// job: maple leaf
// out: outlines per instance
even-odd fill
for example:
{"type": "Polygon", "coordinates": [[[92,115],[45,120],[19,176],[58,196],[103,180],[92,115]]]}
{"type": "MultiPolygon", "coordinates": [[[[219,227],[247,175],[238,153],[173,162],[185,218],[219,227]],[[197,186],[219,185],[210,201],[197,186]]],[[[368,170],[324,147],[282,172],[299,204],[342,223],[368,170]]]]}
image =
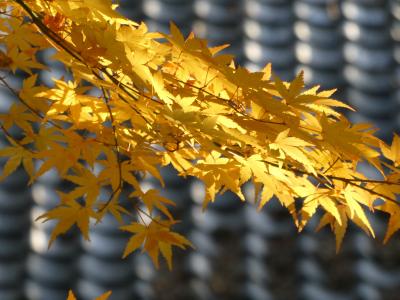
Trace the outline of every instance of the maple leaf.
{"type": "Polygon", "coordinates": [[[300,211],[301,215],[301,220],[299,226],[299,231],[301,231],[307,223],[316,212],[318,207],[322,206],[326,213],[332,216],[339,225],[340,227],[342,224],[342,220],[339,211],[337,207],[337,201],[334,199],[333,194],[329,189],[319,190],[314,192],[316,193],[310,195],[305,198],[303,205],[300,211]]]}
{"type": "Polygon", "coordinates": [[[400,139],[398,135],[396,134],[394,134],[394,135],[390,149],[384,142],[381,141],[381,149],[384,156],[394,162],[395,167],[396,167],[400,166],[400,139]]]}
{"type": "Polygon", "coordinates": [[[183,249],[187,247],[193,247],[191,243],[184,237],[174,232],[170,231],[170,227],[173,223],[170,221],[162,221],[156,218],[149,223],[151,224],[145,225],[135,222],[125,226],[120,227],[121,230],[130,232],[134,234],[129,240],[123,254],[123,258],[127,257],[129,254],[138,249],[143,245],[143,251],[148,253],[156,267],[159,268],[159,254],[161,254],[167,261],[170,270],[172,267],[172,255],[171,246],[176,246],[183,249]]]}
{"type": "Polygon", "coordinates": [[[343,239],[347,229],[348,219],[346,213],[344,209],[340,209],[341,207],[339,206],[339,211],[341,218],[341,222],[336,222],[338,221],[334,220],[332,227],[333,225],[333,230],[335,234],[336,240],[336,253],[338,253],[340,248],[343,241],[343,239]]]}
{"type": "Polygon", "coordinates": [[[164,181],[159,171],[159,170],[154,166],[159,164],[160,163],[159,159],[155,159],[155,158],[150,156],[148,152],[137,152],[132,162],[136,170],[143,170],[148,172],[161,183],[161,186],[164,187],[165,185],[164,181]]]}
{"type": "Polygon", "coordinates": [[[118,6],[113,5],[111,0],[84,0],[80,1],[58,1],[55,6],[62,12],[70,19],[74,20],[78,22],[87,20],[88,19],[93,19],[99,21],[108,21],[112,23],[116,22],[116,23],[120,24],[129,25],[137,25],[137,23],[123,17],[114,9],[118,6]]]}
{"type": "Polygon", "coordinates": [[[64,30],[65,25],[66,21],[66,17],[58,12],[54,15],[56,16],[50,15],[45,15],[43,20],[43,24],[47,26],[48,28],[54,32],[58,33],[60,31],[64,30]]]}
{"type": "Polygon", "coordinates": [[[58,221],[56,225],[53,229],[49,240],[48,247],[50,248],[52,244],[58,235],[66,233],[75,223],[80,230],[86,240],[89,240],[89,222],[90,218],[98,219],[98,215],[95,213],[91,207],[85,206],[80,205],[73,196],[72,194],[66,194],[59,192],[59,194],[61,197],[61,204],[55,208],[50,210],[36,218],[35,221],[42,219],[44,219],[43,223],[44,222],[54,219],[58,221]]]}
{"type": "Polygon", "coordinates": [[[304,148],[312,146],[311,144],[307,142],[296,137],[290,137],[288,136],[290,129],[289,128],[279,133],[274,142],[269,145],[270,149],[274,150],[278,150],[280,153],[280,157],[284,159],[287,156],[303,164],[304,168],[308,171],[316,174],[315,169],[311,166],[313,165],[308,156],[304,148]]]}
{"type": "Polygon", "coordinates": [[[63,177],[65,179],[79,186],[72,190],[70,194],[73,198],[84,197],[85,201],[85,206],[90,208],[95,203],[100,192],[100,189],[105,183],[102,178],[95,175],[91,170],[84,168],[80,168],[79,170],[75,170],[76,175],[67,175],[63,177]]]}
{"type": "Polygon", "coordinates": [[[275,76],[274,77],[274,81],[276,90],[278,95],[282,98],[283,102],[289,105],[295,106],[302,102],[306,100],[307,99],[301,99],[304,98],[300,96],[302,89],[303,91],[304,85],[304,74],[302,70],[291,83],[289,83],[285,84],[279,77],[275,76]]]}
{"type": "Polygon", "coordinates": [[[352,128],[350,124],[345,117],[341,117],[341,122],[336,122],[324,115],[323,115],[320,121],[322,128],[322,136],[324,140],[331,148],[330,150],[337,151],[341,151],[341,154],[347,156],[351,159],[358,159],[360,156],[360,152],[357,147],[357,144],[363,144],[362,139],[362,134],[359,132],[357,132],[357,128],[352,128]],[[340,139],[337,138],[338,131],[342,133],[340,139]]]}
{"type": "Polygon", "coordinates": [[[15,18],[11,18],[7,20],[10,29],[11,27],[13,31],[9,31],[7,35],[3,38],[5,43],[9,46],[9,50],[18,49],[21,51],[29,50],[33,47],[45,47],[48,45],[46,41],[43,37],[32,25],[28,23],[24,23],[22,19],[15,18]]]}
{"type": "Polygon", "coordinates": [[[157,190],[151,189],[143,193],[141,190],[136,190],[129,195],[129,197],[139,197],[142,202],[144,203],[148,210],[151,215],[155,207],[156,208],[169,218],[170,220],[174,220],[171,214],[167,208],[166,205],[170,205],[175,206],[174,202],[166,198],[159,195],[159,191],[157,190]]]}
{"type": "Polygon", "coordinates": [[[374,238],[375,234],[367,218],[363,209],[360,204],[369,205],[372,209],[372,201],[367,198],[370,198],[369,194],[361,193],[365,190],[360,189],[356,189],[353,185],[347,185],[343,192],[346,201],[348,205],[348,209],[350,213],[349,217],[354,220],[362,222],[360,227],[367,229],[367,233],[369,232],[374,238]]]}
{"type": "Polygon", "coordinates": [[[167,105],[172,105],[173,103],[173,95],[166,89],[162,73],[159,71],[153,75],[153,86],[156,93],[159,99],[163,100],[167,105]]]}
{"type": "Polygon", "coordinates": [[[10,67],[12,63],[12,59],[8,56],[1,50],[0,51],[0,68],[8,68],[10,67]]]}
{"type": "Polygon", "coordinates": [[[36,95],[46,90],[46,87],[42,86],[35,86],[37,79],[38,74],[34,74],[23,81],[23,85],[19,92],[19,96],[25,103],[29,104],[29,106],[40,111],[46,111],[48,107],[47,103],[46,103],[44,98],[38,97],[36,95]]]}
{"type": "Polygon", "coordinates": [[[2,173],[0,177],[0,181],[3,180],[11,174],[22,164],[24,168],[31,178],[33,177],[34,169],[33,158],[34,160],[34,154],[28,150],[21,146],[10,140],[13,146],[7,147],[0,149],[0,156],[5,156],[9,158],[3,167],[2,173]]]}
{"type": "Polygon", "coordinates": [[[118,200],[121,193],[121,189],[114,191],[111,199],[109,197],[105,202],[99,201],[98,200],[97,206],[99,210],[97,211],[98,217],[98,223],[102,219],[107,212],[111,213],[111,214],[122,226],[123,222],[122,214],[128,215],[132,217],[132,213],[129,212],[126,208],[119,204],[118,205],[118,200]]]}
{"type": "Polygon", "coordinates": [[[76,110],[80,111],[81,107],[81,94],[90,89],[89,87],[78,87],[78,83],[70,81],[66,82],[60,80],[52,79],[56,85],[54,89],[50,89],[36,94],[37,97],[42,97],[50,100],[54,102],[51,106],[49,110],[47,111],[46,116],[51,116],[58,115],[62,114],[69,109],[76,110]]]}
{"type": "MultiPolygon", "coordinates": [[[[352,111],[355,111],[355,109],[348,105],[340,101],[333,99],[329,98],[336,92],[336,89],[331,89],[333,90],[321,91],[315,94],[319,97],[319,99],[315,99],[313,103],[308,106],[312,106],[311,107],[315,105],[319,106],[323,105],[324,106],[328,106],[345,108],[352,111]]],[[[327,113],[330,113],[334,115],[338,115],[336,111],[330,110],[321,110],[327,113]]],[[[305,94],[310,93],[310,90],[307,91],[303,93],[305,94]]]]}
{"type": "Polygon", "coordinates": [[[348,222],[348,218],[346,212],[346,207],[342,206],[337,206],[340,216],[340,222],[338,222],[332,214],[328,213],[328,212],[323,215],[316,229],[317,231],[321,229],[323,227],[329,224],[331,228],[335,235],[336,241],[336,253],[338,253],[340,249],[345,234],[347,229],[348,222]]]}
{"type": "Polygon", "coordinates": [[[128,166],[127,162],[121,163],[116,153],[112,151],[106,151],[106,159],[98,161],[102,164],[103,168],[104,167],[101,171],[98,176],[98,180],[110,181],[113,190],[117,190],[120,185],[122,178],[121,179],[122,172],[126,172],[128,166]],[[119,174],[121,170],[121,175],[119,174]]]}
{"type": "Polygon", "coordinates": [[[68,149],[73,149],[76,154],[81,156],[89,165],[89,166],[93,168],[96,161],[102,151],[104,151],[104,146],[93,138],[86,138],[80,135],[76,132],[72,130],[62,131],[62,137],[63,141],[68,143],[68,149]]]}
{"type": "Polygon", "coordinates": [[[384,204],[376,207],[376,208],[385,212],[389,214],[390,216],[388,225],[384,239],[384,243],[387,243],[393,234],[400,229],[400,209],[398,205],[392,202],[385,202],[384,204]]]}
{"type": "Polygon", "coordinates": [[[187,154],[186,156],[187,152],[179,151],[175,151],[171,152],[167,152],[163,154],[162,161],[162,166],[166,166],[170,164],[179,172],[187,172],[187,170],[190,170],[193,166],[189,159],[192,157],[188,155],[187,154]]]}
{"type": "Polygon", "coordinates": [[[205,183],[206,189],[206,194],[203,203],[203,208],[205,208],[210,201],[214,201],[215,195],[219,192],[221,188],[228,189],[237,194],[244,202],[244,197],[239,186],[239,181],[240,169],[237,162],[221,156],[221,153],[214,151],[206,156],[205,160],[199,160],[194,168],[188,171],[192,175],[197,177],[205,183]]]}
{"type": "Polygon", "coordinates": [[[7,57],[12,61],[9,65],[14,74],[18,68],[19,69],[29,74],[32,74],[32,69],[47,69],[47,67],[40,63],[36,61],[35,56],[30,53],[26,51],[24,52],[20,51],[16,48],[13,48],[7,53],[7,57]]]}
{"type": "Polygon", "coordinates": [[[8,130],[14,125],[16,125],[22,129],[27,132],[32,132],[32,123],[39,119],[31,113],[23,104],[14,103],[10,108],[7,114],[0,114],[0,119],[2,122],[4,127],[8,130]]]}
{"type": "Polygon", "coordinates": [[[57,143],[51,143],[53,144],[48,144],[49,148],[48,149],[44,149],[36,153],[35,156],[36,158],[44,160],[44,163],[40,167],[38,171],[36,172],[35,177],[39,177],[49,170],[55,167],[58,171],[60,176],[63,177],[71,167],[76,165],[79,158],[79,153],[77,153],[75,149],[71,149],[67,147],[64,147],[57,143]]]}
{"type": "MultiPolygon", "coordinates": [[[[256,154],[251,156],[246,159],[241,158],[237,158],[243,165],[240,170],[241,177],[241,181],[246,182],[253,176],[253,181],[256,186],[263,185],[261,194],[261,198],[258,204],[258,211],[263,207],[271,200],[274,195],[277,195],[280,188],[281,183],[274,177],[269,174],[268,167],[264,160],[260,155],[256,154]]],[[[255,199],[257,199],[258,191],[256,188],[255,193],[255,199]]]]}

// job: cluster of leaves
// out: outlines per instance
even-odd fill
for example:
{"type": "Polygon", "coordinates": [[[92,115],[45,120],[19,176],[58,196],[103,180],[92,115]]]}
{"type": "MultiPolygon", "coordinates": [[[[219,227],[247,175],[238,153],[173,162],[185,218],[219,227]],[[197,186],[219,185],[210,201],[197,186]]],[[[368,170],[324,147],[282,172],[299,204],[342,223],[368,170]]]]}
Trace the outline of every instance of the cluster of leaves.
{"type": "Polygon", "coordinates": [[[10,175],[21,163],[29,175],[30,183],[54,167],[61,178],[74,184],[71,190],[60,194],[60,205],[44,214],[39,219],[58,219],[49,243],[76,224],[88,240],[90,221],[100,222],[105,214],[111,214],[121,222],[121,229],[132,234],[124,253],[124,257],[141,248],[150,255],[157,266],[160,253],[171,268],[172,246],[184,248],[192,245],[184,237],[171,230],[176,221],[170,211],[173,201],[160,196],[156,190],[142,190],[138,178],[150,174],[165,185],[157,167],[172,165],[181,176],[195,176],[205,183],[204,208],[219,194],[229,190],[245,201],[240,186],[249,181],[255,186],[256,204],[260,210],[275,196],[289,212],[300,232],[318,210],[323,212],[319,227],[331,225],[339,249],[349,220],[374,237],[374,232],[365,212],[378,210],[391,215],[385,241],[400,227],[400,207],[395,198],[400,191],[400,140],[396,135],[391,147],[374,136],[375,129],[367,124],[352,125],[336,108],[352,109],[345,104],[332,98],[335,90],[321,91],[319,86],[305,89],[302,72],[291,82],[285,82],[273,75],[269,64],[261,72],[251,72],[235,64],[232,56],[218,53],[227,46],[209,48],[206,41],[191,34],[185,39],[175,26],[171,24],[170,35],[149,32],[145,24],[138,24],[119,15],[110,0],[9,0],[0,2],[2,17],[0,21],[0,65],[9,76],[18,69],[30,74],[20,90],[14,90],[3,76],[0,80],[20,101],[11,107],[8,114],[0,115],[1,127],[9,141],[10,146],[0,150],[0,155],[9,157],[2,174],[3,178],[10,175]],[[50,48],[56,52],[51,59],[63,63],[72,79],[53,78],[53,86],[38,85],[35,69],[47,69],[37,59],[37,54],[50,48]],[[368,179],[356,169],[360,163],[367,163],[382,174],[382,180],[368,179]],[[132,211],[121,205],[121,190],[131,189],[132,211]],[[17,137],[11,133],[16,126],[22,133],[17,137]],[[39,169],[34,169],[34,161],[43,161],[39,169]],[[107,197],[101,196],[104,188],[112,192],[107,197]]]}

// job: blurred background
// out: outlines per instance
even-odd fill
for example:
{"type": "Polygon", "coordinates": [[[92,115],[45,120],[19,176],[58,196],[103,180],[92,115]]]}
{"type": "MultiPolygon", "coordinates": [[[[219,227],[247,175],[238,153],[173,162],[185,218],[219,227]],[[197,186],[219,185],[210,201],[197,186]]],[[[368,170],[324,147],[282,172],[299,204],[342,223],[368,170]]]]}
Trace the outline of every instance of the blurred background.
{"type": "MultiPolygon", "coordinates": [[[[272,202],[259,214],[251,205],[241,203],[236,197],[228,193],[221,196],[203,214],[200,207],[204,191],[201,181],[180,179],[172,169],[164,168],[162,172],[168,185],[161,193],[178,203],[173,213],[182,220],[177,229],[194,243],[196,250],[174,251],[174,269],[170,273],[163,264],[158,272],[146,256],[137,253],[122,261],[121,256],[128,237],[116,229],[116,221],[108,217],[99,225],[91,228],[91,243],[85,242],[75,230],[56,240],[51,249],[46,249],[53,223],[40,224],[33,221],[37,216],[58,203],[55,189],[67,189],[68,185],[49,172],[28,189],[26,175],[21,169],[0,185],[0,300],[65,300],[68,288],[73,288],[81,300],[90,300],[110,289],[114,291],[110,300],[152,299],[179,300],[247,299],[262,300],[400,300],[400,240],[397,234],[385,247],[381,243],[387,220],[379,216],[371,217],[378,236],[376,241],[350,226],[339,254],[335,254],[334,236],[327,228],[315,234],[313,223],[299,235],[289,216],[277,202],[272,202]]],[[[400,125],[399,95],[400,29],[400,0],[188,0],[120,0],[120,10],[124,15],[137,21],[146,21],[151,30],[168,32],[169,21],[174,21],[186,35],[193,30],[197,35],[208,39],[211,45],[232,44],[225,52],[235,54],[240,65],[256,70],[271,62],[276,73],[286,80],[292,79],[299,70],[304,70],[306,83],[310,85],[320,84],[324,88],[339,88],[335,98],[345,100],[358,111],[347,116],[354,122],[372,121],[379,128],[378,135],[389,142],[400,125]]],[[[60,77],[63,73],[62,66],[50,62],[54,70],[41,73],[41,82],[49,84],[51,77],[60,77]]],[[[4,88],[0,88],[1,98],[0,111],[5,112],[14,99],[4,88]]],[[[152,177],[141,182],[146,187],[160,187],[152,177]]],[[[244,193],[251,203],[252,186],[244,186],[244,193]]],[[[364,166],[362,171],[373,177],[377,175],[364,166]]],[[[0,147],[5,145],[5,137],[1,136],[0,147]]],[[[18,87],[20,80],[16,79],[13,85],[18,87]]]]}

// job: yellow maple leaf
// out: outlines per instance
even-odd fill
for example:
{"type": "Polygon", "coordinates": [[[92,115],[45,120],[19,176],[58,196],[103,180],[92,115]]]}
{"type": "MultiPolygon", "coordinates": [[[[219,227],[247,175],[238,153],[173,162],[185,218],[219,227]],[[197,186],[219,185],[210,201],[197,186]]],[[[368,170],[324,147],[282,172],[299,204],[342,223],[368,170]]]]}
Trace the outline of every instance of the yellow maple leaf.
{"type": "Polygon", "coordinates": [[[33,153],[21,146],[12,142],[13,146],[7,147],[0,149],[0,156],[5,156],[9,158],[3,167],[2,173],[0,177],[0,181],[3,180],[11,174],[22,164],[24,168],[31,178],[33,177],[34,169],[33,159],[34,157],[33,153]]]}
{"type": "Polygon", "coordinates": [[[40,63],[36,61],[34,54],[30,53],[21,51],[16,48],[12,48],[7,54],[8,58],[12,61],[9,65],[9,66],[14,74],[18,68],[19,69],[29,74],[32,74],[32,69],[47,69],[47,67],[40,63]]]}
{"type": "Polygon", "coordinates": [[[167,105],[172,105],[174,97],[166,88],[162,73],[159,71],[153,74],[153,87],[159,99],[163,100],[167,105]]]}
{"type": "Polygon", "coordinates": [[[22,81],[24,82],[21,90],[19,92],[19,97],[26,103],[31,107],[38,110],[39,111],[46,111],[48,107],[47,100],[43,98],[39,97],[35,95],[45,91],[47,87],[41,86],[35,86],[37,79],[38,74],[35,74],[22,81]]]}
{"type": "Polygon", "coordinates": [[[342,205],[337,206],[340,216],[340,222],[337,221],[333,215],[328,212],[326,212],[320,220],[319,224],[316,229],[317,231],[321,229],[323,227],[329,224],[331,228],[335,235],[336,243],[336,253],[338,253],[340,249],[345,234],[347,229],[348,221],[348,217],[346,213],[346,207],[342,205]]]}
{"type": "Polygon", "coordinates": [[[44,47],[48,46],[48,44],[42,35],[37,31],[35,27],[30,24],[25,22],[21,19],[17,18],[10,18],[7,20],[10,29],[11,27],[13,31],[9,31],[7,35],[2,37],[2,38],[7,45],[10,50],[15,49],[19,49],[22,51],[30,50],[34,47],[44,47]]]}
{"type": "Polygon", "coordinates": [[[241,191],[239,185],[240,167],[236,160],[231,160],[225,157],[221,157],[221,152],[213,151],[207,155],[204,160],[199,160],[196,165],[192,169],[188,170],[192,175],[200,179],[204,182],[206,189],[205,198],[203,202],[203,209],[207,206],[210,201],[213,202],[217,193],[222,189],[226,190],[230,190],[237,195],[244,201],[244,196],[241,191]]]}
{"type": "Polygon", "coordinates": [[[304,74],[302,70],[291,83],[286,84],[279,78],[280,77],[274,76],[274,81],[276,89],[278,93],[287,104],[293,104],[297,100],[298,102],[298,97],[301,93],[301,92],[304,87],[304,74]]]}
{"type": "Polygon", "coordinates": [[[384,142],[381,141],[381,149],[384,156],[394,162],[395,167],[398,167],[400,164],[400,139],[398,135],[396,134],[394,134],[394,135],[390,149],[384,142]]]}
{"type": "Polygon", "coordinates": [[[351,185],[347,185],[343,192],[344,193],[344,197],[347,203],[350,214],[349,216],[351,219],[355,219],[355,215],[364,227],[367,228],[367,233],[369,232],[374,238],[375,236],[374,232],[370,224],[360,203],[364,205],[368,205],[368,204],[372,205],[372,201],[369,201],[369,194],[364,193],[360,194],[363,190],[354,188],[355,187],[351,185]]]}
{"type": "Polygon", "coordinates": [[[170,221],[163,221],[155,217],[148,225],[141,224],[133,221],[131,224],[120,227],[121,230],[130,232],[134,234],[129,240],[123,254],[123,258],[127,257],[129,254],[143,246],[143,251],[147,252],[150,257],[157,268],[159,267],[159,253],[164,257],[168,264],[170,270],[172,267],[172,255],[171,246],[176,246],[183,249],[187,247],[193,247],[191,243],[184,237],[174,232],[170,231],[170,228],[173,223],[170,221]]]}
{"type": "Polygon", "coordinates": [[[398,205],[392,202],[387,202],[382,205],[376,207],[376,208],[385,212],[389,214],[390,216],[388,225],[384,239],[384,243],[387,243],[393,234],[400,229],[400,209],[398,205]]]}
{"type": "Polygon", "coordinates": [[[44,149],[36,153],[35,158],[44,160],[43,164],[40,166],[39,170],[35,173],[35,177],[39,177],[49,170],[55,167],[58,171],[58,172],[61,177],[65,175],[70,168],[76,164],[79,158],[79,153],[76,152],[76,149],[72,149],[68,147],[63,147],[57,143],[48,144],[48,149],[44,149]]]}
{"type": "Polygon", "coordinates": [[[7,114],[0,114],[0,120],[3,126],[8,130],[14,125],[18,126],[26,132],[30,132],[33,131],[32,124],[34,121],[38,121],[38,118],[29,111],[26,106],[18,103],[14,103],[10,108],[7,114]]]}
{"type": "Polygon", "coordinates": [[[143,193],[141,190],[136,190],[129,195],[129,197],[139,197],[140,199],[144,204],[147,208],[151,215],[155,207],[157,209],[165,215],[171,220],[173,220],[173,218],[171,214],[166,206],[167,205],[175,206],[174,202],[166,198],[159,195],[159,191],[154,189],[151,189],[143,193]]]}
{"type": "Polygon", "coordinates": [[[55,84],[55,88],[44,91],[36,94],[37,97],[41,97],[45,98],[54,102],[46,113],[46,116],[55,116],[63,114],[67,110],[76,110],[80,111],[82,106],[81,102],[82,96],[81,94],[89,90],[89,87],[78,87],[78,82],[73,82],[71,81],[65,82],[61,80],[52,79],[55,84]]]}
{"type": "Polygon", "coordinates": [[[296,137],[292,137],[288,136],[290,129],[289,128],[279,133],[274,142],[269,145],[270,149],[274,150],[278,150],[280,153],[280,157],[284,159],[287,156],[301,163],[307,171],[311,172],[316,175],[316,172],[310,159],[305,148],[313,146],[313,145],[301,139],[296,137]]]}
{"type": "Polygon", "coordinates": [[[65,175],[63,178],[71,182],[72,182],[78,186],[71,191],[70,195],[76,199],[80,197],[85,197],[85,206],[88,208],[92,207],[94,203],[95,203],[100,192],[101,187],[106,184],[103,180],[104,179],[97,176],[90,170],[86,168],[80,168],[76,173],[76,175],[65,175]]]}
{"type": "Polygon", "coordinates": [[[318,207],[320,206],[335,219],[338,224],[341,225],[342,220],[339,212],[337,207],[337,203],[331,195],[331,191],[328,189],[321,189],[312,194],[305,198],[303,205],[300,211],[301,215],[301,220],[299,226],[299,231],[301,231],[311,218],[316,212],[318,207]]]}
{"type": "Polygon", "coordinates": [[[42,219],[44,219],[43,223],[44,222],[54,219],[58,221],[57,225],[53,228],[49,241],[48,245],[49,249],[57,236],[66,232],[75,224],[77,225],[86,240],[89,240],[89,222],[90,218],[98,219],[98,215],[93,210],[91,207],[86,207],[79,204],[76,199],[72,198],[70,194],[59,193],[61,196],[61,204],[55,208],[50,210],[38,217],[35,221],[42,219]]]}

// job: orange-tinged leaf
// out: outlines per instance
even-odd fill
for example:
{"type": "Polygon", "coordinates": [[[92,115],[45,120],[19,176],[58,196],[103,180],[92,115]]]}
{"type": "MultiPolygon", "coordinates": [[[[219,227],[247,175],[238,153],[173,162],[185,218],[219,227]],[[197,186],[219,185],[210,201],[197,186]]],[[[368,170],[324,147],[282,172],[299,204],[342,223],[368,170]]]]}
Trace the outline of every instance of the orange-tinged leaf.
{"type": "Polygon", "coordinates": [[[0,52],[0,68],[9,68],[12,62],[12,59],[5,54],[7,53],[4,53],[1,49],[0,52]]]}
{"type": "Polygon", "coordinates": [[[68,296],[67,300],[76,300],[76,298],[72,291],[70,290],[69,289],[68,296]]]}
{"type": "Polygon", "coordinates": [[[111,296],[112,292],[113,291],[107,291],[107,292],[101,295],[94,300],[106,300],[111,296]]]}
{"type": "MultiPolygon", "coordinates": [[[[110,296],[112,293],[112,291],[107,291],[107,292],[95,298],[94,300],[107,300],[110,296]]],[[[77,300],[75,296],[72,291],[73,290],[69,290],[67,300],[77,300]]]]}
{"type": "Polygon", "coordinates": [[[9,176],[11,174],[17,169],[21,162],[22,158],[22,156],[18,155],[14,155],[9,158],[3,168],[3,170],[0,180],[2,180],[9,176]]]}
{"type": "Polygon", "coordinates": [[[137,234],[132,237],[129,240],[126,246],[122,257],[125,258],[130,254],[141,247],[145,240],[145,235],[143,234],[137,234]]]}
{"type": "Polygon", "coordinates": [[[171,244],[162,242],[159,243],[160,249],[160,251],[162,255],[165,259],[167,261],[168,267],[171,271],[172,267],[172,249],[171,244]]]}

